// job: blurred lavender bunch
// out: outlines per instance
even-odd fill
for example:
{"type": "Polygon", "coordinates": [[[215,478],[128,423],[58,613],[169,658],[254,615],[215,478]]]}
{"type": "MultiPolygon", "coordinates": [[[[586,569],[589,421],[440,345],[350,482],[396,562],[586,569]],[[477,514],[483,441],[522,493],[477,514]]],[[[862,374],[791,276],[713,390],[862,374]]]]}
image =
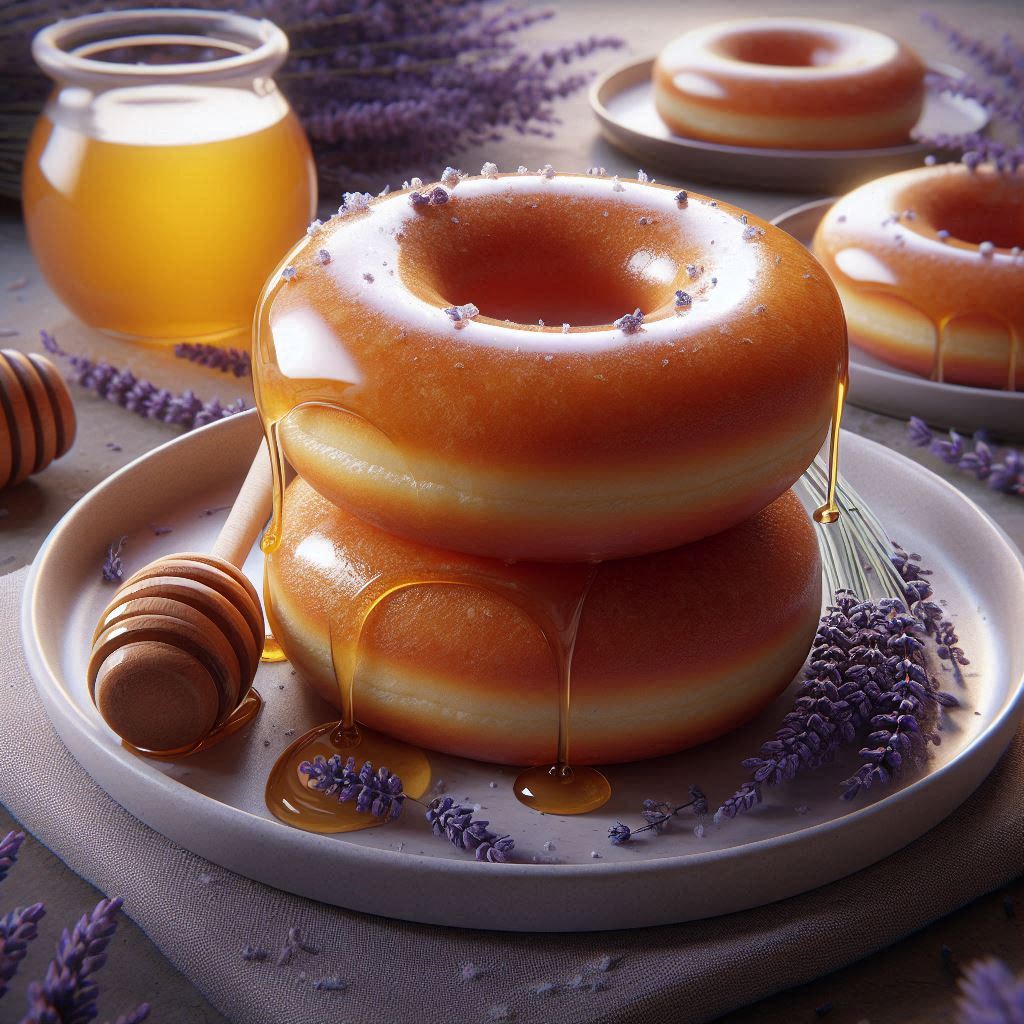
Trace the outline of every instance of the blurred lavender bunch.
{"type": "MultiPolygon", "coordinates": [[[[401,779],[384,767],[375,768],[368,760],[358,768],[354,757],[343,759],[336,754],[328,758],[319,755],[300,764],[298,771],[307,778],[309,786],[327,796],[333,796],[343,803],[354,799],[357,812],[369,813],[388,821],[398,818],[406,800],[413,800],[404,792],[401,779]]],[[[449,797],[434,799],[426,808],[425,817],[435,836],[445,838],[458,849],[473,852],[477,860],[501,864],[509,860],[514,849],[514,840],[508,836],[499,836],[488,829],[489,821],[473,819],[473,809],[457,804],[449,797]]]]}
{"type": "Polygon", "coordinates": [[[861,600],[849,590],[838,590],[818,627],[808,664],[793,707],[774,736],[763,744],[759,754],[741,762],[751,777],[714,812],[715,824],[755,807],[763,798],[763,787],[777,785],[833,760],[838,750],[863,737],[862,764],[843,784],[842,798],[852,799],[865,789],[889,784],[902,770],[923,760],[929,743],[939,744],[938,709],[957,706],[957,697],[941,690],[928,656],[927,639],[931,637],[933,653],[955,670],[967,663],[953,627],[935,601],[919,556],[895,544],[892,561],[904,584],[904,599],[861,600]]]}
{"type": "MultiPolygon", "coordinates": [[[[107,948],[116,929],[116,917],[121,905],[121,899],[102,899],[93,910],[81,918],[70,932],[64,929],[43,981],[33,981],[28,988],[28,1007],[21,1024],[87,1024],[97,1016],[98,986],[93,975],[105,965],[107,948]]],[[[26,953],[28,944],[37,937],[37,923],[45,914],[43,903],[15,910],[0,919],[0,996],[4,995],[26,953]]],[[[25,837],[24,833],[9,833],[0,842],[0,882],[15,862],[25,837]]],[[[149,1015],[149,1005],[144,1003],[118,1018],[116,1024],[141,1024],[149,1015]]]]}
{"type": "Polygon", "coordinates": [[[959,152],[964,163],[972,169],[987,163],[1004,172],[1014,172],[1024,164],[1024,50],[1023,46],[1007,34],[994,44],[971,36],[929,12],[921,17],[925,24],[943,34],[952,50],[971,61],[978,69],[979,77],[954,77],[933,73],[928,76],[928,86],[939,92],[974,100],[989,112],[991,123],[987,137],[977,133],[953,135],[918,136],[921,141],[937,148],[959,152]]]}
{"type": "Polygon", "coordinates": [[[958,1024],[1024,1024],[1024,976],[1016,976],[1006,963],[995,958],[973,962],[966,969],[960,981],[960,988],[958,1024]]]}
{"type": "Polygon", "coordinates": [[[96,362],[84,357],[65,352],[50,333],[41,330],[41,343],[47,353],[67,360],[73,371],[71,380],[107,400],[143,417],[182,427],[187,431],[244,411],[247,405],[240,399],[225,406],[216,397],[205,402],[190,390],[177,394],[136,377],[130,370],[121,370],[104,362],[96,362]]]}
{"type": "Polygon", "coordinates": [[[918,447],[925,447],[944,462],[972,475],[993,489],[1011,495],[1024,496],[1024,454],[1009,447],[1001,452],[1001,461],[997,461],[997,455],[982,432],[975,433],[971,449],[963,436],[953,430],[948,431],[949,440],[938,438],[929,426],[918,417],[911,417],[907,427],[908,439],[918,447]]]}
{"type": "MultiPolygon", "coordinates": [[[[302,121],[313,145],[323,192],[369,182],[378,187],[381,174],[405,175],[419,165],[443,164],[467,147],[500,139],[507,131],[550,137],[557,122],[554,104],[587,84],[590,75],[569,68],[598,51],[622,46],[621,39],[594,36],[543,50],[520,42],[524,31],[553,17],[555,12],[497,0],[242,0],[236,7],[242,13],[271,19],[285,31],[291,43],[290,58],[276,78],[302,121]]],[[[57,18],[139,5],[133,0],[18,0],[0,12],[0,62],[6,70],[7,93],[0,105],[0,129],[12,145],[0,152],[0,190],[15,197],[24,144],[50,87],[30,58],[31,35],[57,18]]],[[[166,0],[160,6],[196,6],[193,0],[166,0]]]]}

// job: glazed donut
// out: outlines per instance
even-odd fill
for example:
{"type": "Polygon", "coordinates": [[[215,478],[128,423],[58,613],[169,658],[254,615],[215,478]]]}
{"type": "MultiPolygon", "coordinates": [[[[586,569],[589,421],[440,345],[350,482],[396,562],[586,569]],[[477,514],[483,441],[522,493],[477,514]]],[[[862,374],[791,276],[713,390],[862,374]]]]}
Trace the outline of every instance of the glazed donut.
{"type": "MultiPolygon", "coordinates": [[[[820,615],[820,562],[814,529],[798,498],[790,491],[743,523],[705,540],[662,553],[600,564],[584,602],[572,663],[571,753],[574,763],[612,763],[663,755],[714,738],[747,720],[786,688],[804,660],[820,615]]],[[[478,760],[512,764],[544,763],[555,757],[558,691],[553,657],[537,626],[522,608],[492,590],[462,585],[428,584],[392,593],[367,617],[355,678],[355,713],[360,722],[417,745],[478,760]]],[[[338,704],[327,622],[335,644],[355,645],[362,614],[357,596],[372,579],[428,580],[454,572],[501,578],[523,590],[541,573],[547,583],[581,569],[571,565],[512,566],[428,547],[388,534],[333,506],[299,478],[288,487],[283,542],[267,563],[267,612],[273,631],[302,678],[325,700],[338,704]]]]}
{"type": "Polygon", "coordinates": [[[845,325],[836,291],[811,255],[790,236],[731,206],[650,183],[546,172],[501,175],[489,174],[369,200],[349,197],[346,207],[288,255],[286,271],[267,286],[258,314],[253,377],[262,419],[297,472],[324,496],[386,530],[441,547],[492,557],[556,561],[597,560],[665,549],[725,529],[767,505],[803,474],[826,435],[846,357],[845,325]]]}
{"type": "Polygon", "coordinates": [[[925,67],[915,53],[895,40],[873,29],[813,18],[775,17],[726,21],[691,30],[668,45],[656,59],[653,74],[654,101],[661,119],[678,135],[737,146],[811,150],[827,150],[883,147],[909,143],[909,132],[919,119],[923,103],[925,67]]]}
{"type": "Polygon", "coordinates": [[[1000,173],[982,168],[972,171],[960,164],[903,171],[871,182],[842,197],[822,220],[815,235],[813,249],[839,289],[853,342],[879,359],[914,374],[969,386],[1024,390],[1024,210],[1024,171],[1000,173]]]}

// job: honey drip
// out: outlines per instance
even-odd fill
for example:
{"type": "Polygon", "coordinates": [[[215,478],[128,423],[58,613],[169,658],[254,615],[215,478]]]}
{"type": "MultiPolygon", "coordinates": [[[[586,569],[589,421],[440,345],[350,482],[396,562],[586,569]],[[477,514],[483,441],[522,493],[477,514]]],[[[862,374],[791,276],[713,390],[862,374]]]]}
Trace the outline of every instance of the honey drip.
{"type": "Polygon", "coordinates": [[[265,638],[264,646],[260,661],[267,663],[281,663],[287,661],[287,656],[280,644],[273,635],[267,634],[265,638]]]}
{"type": "Polygon", "coordinates": [[[173,761],[210,749],[244,728],[257,716],[263,705],[263,701],[256,688],[251,688],[229,717],[198,742],[190,746],[166,751],[151,751],[136,747],[122,739],[122,746],[134,754],[155,759],[173,761]]]}
{"type": "Polygon", "coordinates": [[[838,480],[838,465],[841,421],[845,398],[848,388],[848,370],[843,366],[837,381],[835,401],[830,433],[829,448],[828,481],[825,503],[814,511],[814,521],[823,524],[831,524],[838,521],[840,514],[836,501],[836,492],[838,480]]]}
{"type": "MultiPolygon", "coordinates": [[[[354,802],[341,803],[309,789],[299,771],[300,764],[318,755],[328,758],[334,754],[383,766],[401,777],[406,795],[415,799],[424,793],[430,778],[429,762],[419,749],[357,725],[354,710],[354,684],[359,643],[370,615],[392,594],[417,586],[436,584],[475,586],[501,595],[522,609],[541,631],[553,655],[558,685],[558,725],[555,763],[528,768],[516,780],[514,789],[517,800],[544,813],[583,814],[605,804],[612,791],[605,777],[594,768],[570,765],[571,658],[586,595],[597,571],[597,565],[581,563],[578,572],[557,581],[535,572],[517,582],[484,573],[434,573],[427,577],[375,578],[357,596],[358,633],[356,645],[331,640],[331,657],[343,712],[341,722],[322,724],[295,741],[280,757],[267,781],[266,803],[276,817],[296,827],[323,833],[350,831],[380,825],[381,819],[355,811],[354,802]]],[[[266,557],[272,558],[283,537],[286,463],[281,434],[282,423],[292,409],[277,418],[267,417],[264,422],[271,456],[274,492],[272,520],[260,543],[266,557]]],[[[348,415],[349,409],[307,394],[294,408],[322,404],[348,415]]],[[[267,601],[274,601],[268,586],[267,601]]]]}

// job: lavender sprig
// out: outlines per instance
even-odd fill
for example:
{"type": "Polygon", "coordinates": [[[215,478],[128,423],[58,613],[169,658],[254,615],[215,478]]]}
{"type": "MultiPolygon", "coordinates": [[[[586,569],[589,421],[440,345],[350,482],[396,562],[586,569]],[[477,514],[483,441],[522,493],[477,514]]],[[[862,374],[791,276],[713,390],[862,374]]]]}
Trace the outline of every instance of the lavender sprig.
{"type": "Polygon", "coordinates": [[[235,348],[222,348],[208,344],[178,343],[174,349],[175,356],[225,373],[230,373],[239,378],[251,374],[251,358],[249,353],[235,348]]]}
{"type": "Polygon", "coordinates": [[[975,133],[915,136],[921,141],[935,148],[959,152],[964,163],[972,170],[986,162],[1002,173],[1015,173],[1024,163],[1024,104],[1019,103],[1024,87],[1024,49],[1007,35],[994,45],[966,34],[933,14],[924,14],[923,21],[932,28],[944,34],[951,50],[972,60],[983,76],[979,79],[932,74],[927,79],[929,87],[943,93],[973,100],[986,108],[991,118],[988,136],[975,133]]]}
{"type": "Polygon", "coordinates": [[[405,799],[401,779],[383,766],[374,771],[371,761],[365,761],[357,771],[355,757],[350,757],[343,761],[340,755],[335,754],[328,758],[317,755],[312,762],[306,760],[300,764],[299,771],[309,779],[308,785],[327,796],[336,796],[340,803],[355,799],[357,811],[371,813],[388,821],[396,819],[400,815],[405,799]]]}
{"type": "MultiPolygon", "coordinates": [[[[116,916],[123,902],[120,898],[100,900],[92,912],[83,916],[70,933],[65,929],[58,944],[56,954],[49,965],[43,982],[33,982],[28,989],[28,1010],[22,1024],[85,1024],[95,1018],[98,987],[93,977],[106,961],[106,950],[116,929],[116,916]]],[[[145,1019],[148,1009],[143,1005],[133,1011],[135,1021],[145,1019]]]]}
{"type": "Polygon", "coordinates": [[[618,821],[608,829],[608,837],[612,845],[620,845],[631,840],[645,831],[652,831],[656,834],[660,834],[668,830],[674,818],[681,816],[683,811],[690,809],[697,820],[693,830],[698,839],[704,835],[703,820],[708,811],[708,801],[703,791],[697,785],[689,785],[689,801],[675,806],[668,803],[647,799],[643,801],[641,815],[645,821],[644,825],[634,828],[618,821]]]}
{"type": "Polygon", "coordinates": [[[972,963],[964,970],[960,983],[960,988],[958,1024],[1024,1024],[1024,975],[1015,975],[1006,963],[996,958],[990,958],[972,963]]]}
{"type": "Polygon", "coordinates": [[[46,913],[44,904],[38,903],[11,911],[0,919],[0,998],[8,991],[9,985],[26,954],[28,943],[37,937],[37,923],[46,913]]]}
{"type": "Polygon", "coordinates": [[[0,883],[6,878],[7,874],[16,861],[22,844],[25,839],[25,833],[10,831],[0,841],[0,883]]]}
{"type": "Polygon", "coordinates": [[[794,706],[773,738],[763,744],[759,755],[741,762],[752,776],[715,811],[716,825],[761,803],[764,786],[774,786],[832,760],[840,747],[851,744],[867,725],[871,730],[860,753],[865,762],[844,784],[843,799],[850,799],[873,784],[887,785],[905,766],[920,761],[928,742],[938,743],[938,732],[929,725],[935,710],[959,705],[954,695],[942,691],[929,671],[923,638],[933,636],[938,657],[955,668],[967,664],[954,629],[938,604],[930,600],[932,591],[919,557],[894,543],[892,561],[904,582],[904,600],[890,598],[877,601],[861,601],[849,590],[839,590],[820,623],[794,706]]]}
{"type": "Polygon", "coordinates": [[[970,474],[996,491],[1011,495],[1024,496],[1024,453],[1012,448],[1003,449],[1001,461],[996,461],[996,453],[982,435],[976,434],[972,443],[973,447],[969,449],[962,435],[954,430],[949,431],[949,440],[938,438],[929,426],[918,417],[911,417],[907,427],[908,438],[917,447],[927,447],[929,452],[948,464],[970,474]]]}
{"type": "Polygon", "coordinates": [[[474,852],[477,861],[505,863],[514,849],[514,840],[509,836],[499,836],[488,829],[489,820],[473,820],[473,810],[456,803],[452,797],[436,797],[427,808],[426,818],[435,836],[444,837],[456,848],[474,852]]]}
{"type": "Polygon", "coordinates": [[[244,411],[247,407],[242,398],[225,407],[216,397],[206,403],[190,390],[177,394],[136,377],[130,370],[120,370],[105,362],[96,362],[84,357],[65,352],[50,333],[40,331],[43,348],[50,354],[66,359],[74,371],[71,379],[81,386],[103,398],[143,417],[182,427],[187,431],[244,411]]]}

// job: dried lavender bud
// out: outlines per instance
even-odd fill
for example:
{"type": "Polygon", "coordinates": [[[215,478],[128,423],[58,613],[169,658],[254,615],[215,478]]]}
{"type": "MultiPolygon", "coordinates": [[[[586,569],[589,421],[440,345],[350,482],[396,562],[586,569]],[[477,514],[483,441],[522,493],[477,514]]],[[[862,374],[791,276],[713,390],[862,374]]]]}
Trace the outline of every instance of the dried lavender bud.
{"type": "Polygon", "coordinates": [[[15,909],[0,919],[0,998],[8,991],[9,985],[26,954],[28,943],[37,937],[37,923],[45,915],[45,906],[40,902],[27,907],[15,909]]]}
{"type": "MultiPolygon", "coordinates": [[[[83,915],[70,933],[66,929],[59,940],[55,957],[50,963],[43,982],[32,982],[28,990],[29,1009],[26,1019],[30,1021],[84,1024],[95,1017],[98,988],[93,976],[106,963],[106,950],[116,929],[116,917],[122,902],[120,898],[101,900],[90,914],[83,915]]],[[[145,1018],[149,1008],[142,1004],[129,1017],[137,1021],[145,1018]]]]}
{"type": "Polygon", "coordinates": [[[685,208],[688,203],[688,193],[684,190],[680,190],[674,197],[677,204],[680,208],[685,208]]]}
{"type": "Polygon", "coordinates": [[[133,1010],[125,1014],[119,1015],[114,1024],[140,1024],[149,1017],[150,1006],[146,1003],[142,1003],[133,1010]]]}
{"type": "Polygon", "coordinates": [[[223,349],[213,345],[186,343],[178,343],[174,349],[175,356],[226,373],[231,373],[236,377],[248,376],[251,372],[251,359],[249,353],[235,348],[223,349]]]}
{"type": "Polygon", "coordinates": [[[348,986],[347,982],[335,976],[315,980],[313,983],[314,990],[319,991],[333,992],[338,991],[344,991],[348,986]]]}
{"type": "Polygon", "coordinates": [[[110,583],[119,583],[123,581],[124,575],[122,552],[127,540],[127,536],[122,536],[119,540],[110,544],[101,570],[103,581],[110,583]]]}
{"type": "Polygon", "coordinates": [[[43,349],[53,355],[66,359],[74,371],[70,379],[101,397],[140,416],[183,427],[187,431],[243,411],[248,407],[242,399],[224,407],[217,398],[204,402],[190,390],[176,394],[138,378],[129,370],[122,371],[107,363],[98,363],[62,350],[52,335],[45,331],[40,331],[43,349]]]}
{"type": "Polygon", "coordinates": [[[285,282],[291,282],[295,280],[297,276],[297,271],[296,267],[289,265],[282,270],[281,277],[285,282]]]}
{"type": "Polygon", "coordinates": [[[633,831],[625,824],[617,821],[614,826],[608,828],[608,838],[612,845],[620,845],[630,840],[633,831]]]}
{"type": "Polygon", "coordinates": [[[508,860],[514,849],[514,840],[508,836],[500,837],[487,829],[488,820],[472,820],[472,810],[455,803],[452,798],[447,796],[433,799],[426,810],[426,819],[431,826],[435,836],[444,837],[456,848],[474,852],[476,859],[480,861],[503,863],[508,860]]]}
{"type": "Polygon", "coordinates": [[[462,305],[445,308],[443,311],[456,326],[464,326],[466,322],[479,315],[480,311],[473,303],[467,303],[462,305]]]}
{"type": "Polygon", "coordinates": [[[628,334],[636,333],[641,331],[644,320],[644,315],[638,307],[634,312],[625,314],[613,322],[612,326],[628,334]]]}
{"type": "Polygon", "coordinates": [[[765,235],[765,229],[753,225],[749,225],[742,231],[742,237],[748,241],[757,239],[765,235]]]}
{"type": "Polygon", "coordinates": [[[318,265],[324,266],[329,264],[332,259],[330,252],[324,248],[319,248],[314,258],[318,265]]]}
{"type": "Polygon", "coordinates": [[[960,980],[960,988],[958,1024],[1019,1024],[1024,1021],[1024,976],[1015,975],[1006,963],[995,958],[972,962],[964,971],[960,980]]]}
{"type": "Polygon", "coordinates": [[[3,881],[9,871],[16,861],[22,844],[25,839],[25,833],[10,831],[0,842],[0,881],[3,881]]]}
{"type": "Polygon", "coordinates": [[[689,309],[692,305],[692,296],[684,290],[677,290],[675,293],[675,305],[676,309],[689,309]]]}
{"type": "Polygon", "coordinates": [[[991,488],[1006,494],[1019,496],[1024,495],[1024,453],[1009,447],[1002,451],[1002,460],[997,462],[995,453],[979,432],[974,435],[973,450],[968,450],[964,438],[954,430],[949,430],[949,440],[936,439],[933,432],[924,421],[917,417],[911,417],[907,427],[908,438],[916,447],[928,447],[931,454],[984,482],[991,488]]]}
{"type": "Polygon", "coordinates": [[[357,812],[367,812],[390,821],[399,816],[406,798],[402,788],[401,779],[383,767],[374,771],[372,763],[367,761],[357,770],[354,756],[343,761],[340,755],[336,754],[327,759],[319,755],[311,762],[306,760],[300,764],[299,771],[309,779],[308,785],[326,796],[336,796],[340,803],[355,799],[357,812]]]}
{"type": "Polygon", "coordinates": [[[551,164],[546,164],[540,169],[539,174],[546,180],[552,180],[556,175],[555,170],[551,164]]]}

